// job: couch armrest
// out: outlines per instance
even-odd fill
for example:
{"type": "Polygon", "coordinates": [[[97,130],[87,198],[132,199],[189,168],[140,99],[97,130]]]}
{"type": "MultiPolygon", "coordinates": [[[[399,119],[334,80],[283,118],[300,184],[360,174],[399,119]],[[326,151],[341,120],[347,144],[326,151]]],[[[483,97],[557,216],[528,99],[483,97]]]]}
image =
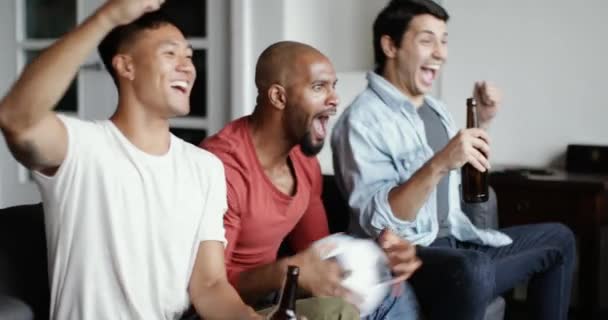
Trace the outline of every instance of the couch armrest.
{"type": "Polygon", "coordinates": [[[12,297],[4,296],[0,296],[0,319],[23,320],[33,320],[34,316],[33,312],[30,307],[23,302],[19,300],[12,297]]]}

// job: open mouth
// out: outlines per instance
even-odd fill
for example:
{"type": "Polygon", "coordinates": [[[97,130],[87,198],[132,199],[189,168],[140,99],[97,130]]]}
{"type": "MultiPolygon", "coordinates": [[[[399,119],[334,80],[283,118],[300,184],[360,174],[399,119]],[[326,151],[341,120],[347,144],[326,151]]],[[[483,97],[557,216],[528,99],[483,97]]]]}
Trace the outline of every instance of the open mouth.
{"type": "Polygon", "coordinates": [[[317,117],[313,119],[313,129],[314,137],[318,140],[323,140],[325,137],[327,133],[327,127],[328,117],[322,116],[321,117],[317,117]]]}
{"type": "Polygon", "coordinates": [[[329,110],[319,114],[314,117],[312,124],[313,132],[316,139],[322,140],[326,137],[327,133],[327,126],[330,116],[336,115],[336,110],[337,109],[333,108],[329,110]]]}
{"type": "Polygon", "coordinates": [[[179,81],[172,81],[170,85],[172,89],[178,91],[183,94],[187,94],[189,89],[189,85],[187,81],[177,80],[179,81]]]}
{"type": "Polygon", "coordinates": [[[425,85],[430,86],[434,83],[433,82],[436,78],[437,74],[439,70],[439,65],[425,65],[421,67],[422,75],[422,79],[425,85]]]}

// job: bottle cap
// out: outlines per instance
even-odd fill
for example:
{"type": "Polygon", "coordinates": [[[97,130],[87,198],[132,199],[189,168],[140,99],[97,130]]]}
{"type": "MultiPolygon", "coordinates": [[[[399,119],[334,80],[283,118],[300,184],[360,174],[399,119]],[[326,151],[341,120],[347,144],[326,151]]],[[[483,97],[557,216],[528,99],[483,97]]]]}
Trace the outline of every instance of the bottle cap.
{"type": "Polygon", "coordinates": [[[299,275],[299,267],[294,265],[289,265],[288,267],[287,274],[290,275],[299,275]]]}
{"type": "Polygon", "coordinates": [[[472,98],[468,98],[466,102],[467,104],[467,106],[476,106],[477,104],[476,100],[474,99],[476,98],[470,97],[472,98]]]}

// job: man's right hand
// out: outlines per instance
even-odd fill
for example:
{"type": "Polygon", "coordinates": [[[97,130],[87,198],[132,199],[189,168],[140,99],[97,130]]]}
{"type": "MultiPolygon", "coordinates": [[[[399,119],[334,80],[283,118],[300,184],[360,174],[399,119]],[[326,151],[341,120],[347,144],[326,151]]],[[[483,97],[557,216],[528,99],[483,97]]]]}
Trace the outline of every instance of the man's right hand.
{"type": "Polygon", "coordinates": [[[300,274],[298,280],[300,286],[305,290],[315,296],[326,296],[347,297],[351,295],[350,291],[342,286],[341,282],[344,276],[344,272],[337,262],[332,259],[321,259],[323,252],[331,250],[331,243],[318,246],[311,246],[306,250],[288,259],[288,264],[300,267],[300,274]]]}
{"type": "Polygon", "coordinates": [[[100,8],[99,13],[108,18],[114,26],[117,26],[127,24],[137,19],[146,13],[158,10],[165,1],[166,0],[109,0],[100,8]]]}
{"type": "Polygon", "coordinates": [[[483,172],[490,168],[490,164],[488,158],[490,151],[489,143],[490,139],[485,130],[477,128],[461,129],[436,156],[436,158],[446,171],[461,168],[464,164],[469,163],[478,170],[483,172]]]}

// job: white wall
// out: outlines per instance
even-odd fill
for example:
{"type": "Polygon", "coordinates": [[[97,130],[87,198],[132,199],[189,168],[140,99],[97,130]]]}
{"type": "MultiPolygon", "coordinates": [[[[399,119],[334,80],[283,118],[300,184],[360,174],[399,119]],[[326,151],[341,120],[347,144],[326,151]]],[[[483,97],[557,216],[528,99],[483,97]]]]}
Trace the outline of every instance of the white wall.
{"type": "MultiPolygon", "coordinates": [[[[3,1],[0,5],[0,20],[3,26],[0,30],[0,43],[2,47],[0,50],[0,97],[3,97],[16,78],[17,72],[17,66],[15,65],[17,50],[15,50],[16,46],[16,33],[14,27],[16,18],[14,13],[15,11],[15,1],[3,1]]],[[[32,194],[37,195],[35,187],[32,183],[16,184],[13,182],[22,180],[23,171],[16,170],[16,163],[14,159],[10,154],[2,136],[0,139],[0,208],[17,204],[21,204],[31,202],[37,202],[37,198],[32,199],[32,194]]]]}
{"type": "Polygon", "coordinates": [[[335,0],[331,1],[321,0],[232,0],[232,45],[233,49],[232,56],[232,117],[235,118],[250,113],[254,107],[256,94],[254,83],[255,64],[259,55],[266,47],[275,42],[285,40],[299,41],[312,45],[328,56],[334,64],[338,73],[343,72],[362,71],[371,68],[373,62],[371,40],[371,27],[376,14],[386,4],[388,0],[335,0]]]}
{"type": "MultiPolygon", "coordinates": [[[[14,79],[15,70],[15,66],[7,62],[10,61],[14,61],[15,51],[4,49],[0,51],[0,95],[7,91],[8,88],[14,79]]],[[[2,190],[8,187],[4,183],[7,179],[7,163],[10,158],[6,145],[3,140],[3,138],[0,138],[0,208],[2,208],[4,199],[2,190]]],[[[0,28],[0,42],[3,48],[11,48],[14,44],[15,40],[11,28],[0,28]]],[[[9,19],[8,21],[2,20],[6,25],[14,24],[14,16],[7,13],[14,11],[13,4],[12,2],[2,5],[2,12],[0,12],[0,19],[9,19]]]]}
{"type": "Polygon", "coordinates": [[[367,0],[309,0],[305,1],[297,0],[286,0],[285,7],[286,38],[307,43],[317,48],[331,59],[338,72],[346,72],[356,70],[366,70],[373,68],[372,27],[373,21],[378,13],[388,1],[384,0],[371,1],[367,0]]]}
{"type": "Polygon", "coordinates": [[[608,4],[605,0],[568,1],[564,0],[513,0],[509,1],[485,0],[447,0],[446,7],[452,17],[448,25],[449,35],[449,60],[443,76],[442,91],[443,96],[459,124],[464,124],[466,97],[471,93],[474,80],[491,79],[501,86],[505,94],[504,106],[491,129],[493,163],[541,166],[550,164],[562,156],[568,143],[608,144],[608,130],[604,128],[608,118],[608,92],[605,88],[605,77],[608,73],[608,44],[605,33],[607,26],[604,18],[608,4]]]}

